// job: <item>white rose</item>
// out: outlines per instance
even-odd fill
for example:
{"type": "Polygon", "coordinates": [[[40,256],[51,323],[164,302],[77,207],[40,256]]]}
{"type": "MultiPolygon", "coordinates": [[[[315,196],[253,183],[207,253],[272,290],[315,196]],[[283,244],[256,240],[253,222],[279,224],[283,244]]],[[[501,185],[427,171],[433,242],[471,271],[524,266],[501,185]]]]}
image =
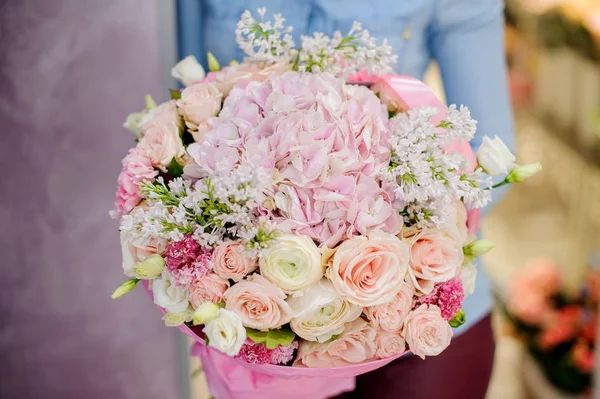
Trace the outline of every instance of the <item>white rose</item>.
{"type": "Polygon", "coordinates": [[[237,355],[246,339],[246,331],[239,316],[232,311],[225,309],[220,309],[217,316],[206,324],[203,330],[208,338],[209,345],[230,356],[237,355]]]}
{"type": "Polygon", "coordinates": [[[300,297],[289,297],[287,301],[293,313],[293,317],[290,323],[291,329],[299,336],[308,341],[324,342],[343,332],[345,324],[358,318],[362,312],[362,307],[352,304],[344,299],[334,290],[333,286],[329,280],[323,278],[300,297]]]}
{"type": "Polygon", "coordinates": [[[147,130],[138,145],[138,148],[151,160],[153,165],[160,168],[165,172],[174,157],[181,157],[185,152],[182,140],[179,132],[179,128],[176,123],[173,122],[162,125],[153,125],[147,130]]]}
{"type": "Polygon", "coordinates": [[[516,159],[515,157],[501,139],[496,136],[493,140],[486,136],[487,137],[483,137],[483,141],[476,154],[478,163],[484,170],[488,174],[493,176],[500,175],[506,175],[514,168],[516,159]]]}
{"type": "Polygon", "coordinates": [[[188,290],[183,286],[176,285],[169,272],[164,271],[161,277],[152,281],[152,289],[154,297],[154,303],[159,306],[167,310],[167,312],[176,313],[184,312],[188,307],[189,303],[188,298],[188,290]]]}
{"type": "Polygon", "coordinates": [[[462,283],[464,294],[465,296],[469,296],[474,292],[476,283],[477,272],[476,267],[473,263],[468,263],[470,264],[463,265],[460,271],[460,278],[462,283]]]}
{"type": "Polygon", "coordinates": [[[172,77],[178,80],[185,86],[189,86],[194,83],[202,80],[205,76],[205,71],[201,64],[199,64],[197,60],[192,54],[179,61],[172,69],[171,72],[172,77]]]}
{"type": "Polygon", "coordinates": [[[261,275],[279,288],[287,294],[298,293],[305,291],[318,282],[323,276],[325,272],[325,266],[322,262],[320,253],[316,245],[309,237],[292,234],[283,234],[276,239],[271,249],[267,250],[265,254],[261,257],[259,262],[261,275]]]}

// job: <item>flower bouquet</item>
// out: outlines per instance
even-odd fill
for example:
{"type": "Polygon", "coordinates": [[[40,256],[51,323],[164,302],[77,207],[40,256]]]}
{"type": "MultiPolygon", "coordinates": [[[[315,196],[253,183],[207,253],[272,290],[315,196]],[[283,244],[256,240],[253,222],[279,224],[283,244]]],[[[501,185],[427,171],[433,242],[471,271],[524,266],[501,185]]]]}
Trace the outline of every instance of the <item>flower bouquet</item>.
{"type": "Polygon", "coordinates": [[[598,308],[600,304],[600,272],[590,271],[580,289],[575,292],[569,292],[562,287],[561,274],[555,263],[544,259],[539,259],[528,265],[524,272],[516,277],[509,287],[504,305],[504,311],[517,337],[521,339],[526,346],[528,352],[550,383],[562,392],[573,394],[590,393],[594,367],[594,352],[596,344],[598,320],[598,308]]]}
{"type": "Polygon", "coordinates": [[[201,357],[211,390],[216,397],[295,397],[325,397],[353,388],[353,377],[382,366],[409,351],[420,357],[439,355],[450,343],[453,329],[464,321],[463,298],[474,290],[474,258],[492,248],[490,241],[474,239],[479,224],[479,209],[491,200],[491,175],[507,175],[499,185],[520,181],[540,170],[539,164],[519,166],[502,141],[485,139],[477,161],[468,144],[477,129],[467,107],[444,107],[424,84],[412,78],[387,75],[395,58],[385,41],[380,45],[356,22],[347,35],[302,37],[301,47],[296,49],[280,14],[272,22],[264,21],[264,8],[257,22],[247,10],[238,24],[237,41],[248,57],[241,63],[222,68],[210,53],[208,75],[192,56],[181,61],[172,72],[187,88],[171,91],[172,99],[158,106],[148,97],[146,110],[130,115],[126,123],[138,140],[123,161],[114,216],[120,220],[124,273],[130,277],[112,296],[123,296],[141,281],[162,311],[166,325],[178,327],[198,343],[193,351],[201,357]]]}

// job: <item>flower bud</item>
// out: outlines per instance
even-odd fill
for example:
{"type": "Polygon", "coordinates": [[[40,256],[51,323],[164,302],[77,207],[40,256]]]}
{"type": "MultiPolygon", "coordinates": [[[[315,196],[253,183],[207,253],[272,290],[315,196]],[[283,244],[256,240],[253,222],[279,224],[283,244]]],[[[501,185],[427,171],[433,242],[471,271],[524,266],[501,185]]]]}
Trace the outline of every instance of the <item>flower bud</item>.
{"type": "Polygon", "coordinates": [[[145,99],[146,110],[150,110],[158,107],[157,106],[157,105],[150,94],[146,94],[145,99]]]}
{"type": "Polygon", "coordinates": [[[229,66],[234,66],[239,65],[239,62],[236,60],[232,60],[231,62],[230,60],[229,66]]]}
{"type": "Polygon", "coordinates": [[[493,140],[486,136],[483,139],[482,143],[477,152],[476,156],[479,166],[488,174],[492,176],[503,175],[507,174],[514,168],[516,158],[501,139],[496,136],[493,140]]]}
{"type": "Polygon", "coordinates": [[[189,86],[196,82],[201,81],[205,76],[205,71],[203,67],[199,64],[197,60],[194,56],[190,55],[180,61],[172,68],[171,73],[172,77],[178,80],[185,86],[189,86]]]}
{"type": "Polygon", "coordinates": [[[460,309],[454,317],[450,320],[449,319],[449,323],[452,328],[456,328],[460,326],[466,322],[466,317],[465,313],[463,309],[460,309]]]}
{"type": "Polygon", "coordinates": [[[221,69],[220,65],[218,61],[214,55],[210,52],[208,52],[207,55],[208,65],[209,71],[213,72],[218,71],[221,69]]]}
{"type": "Polygon", "coordinates": [[[542,170],[542,165],[538,162],[526,165],[517,165],[506,178],[506,181],[510,183],[517,183],[521,182],[534,175],[538,173],[542,170]]]}
{"type": "Polygon", "coordinates": [[[489,251],[494,248],[495,244],[491,241],[486,239],[476,240],[464,247],[463,248],[463,253],[468,256],[475,257],[481,256],[489,251]]]}
{"type": "Polygon", "coordinates": [[[111,296],[112,300],[120,297],[128,293],[135,288],[136,284],[141,280],[138,279],[130,279],[121,284],[113,293],[111,296]]]}
{"type": "Polygon", "coordinates": [[[166,326],[171,327],[177,327],[181,325],[186,322],[190,318],[191,312],[187,309],[184,311],[175,313],[169,312],[166,313],[163,318],[166,326]]]}
{"type": "Polygon", "coordinates": [[[135,267],[135,274],[138,279],[152,279],[160,276],[164,268],[165,264],[165,260],[158,254],[152,254],[136,264],[135,267]]]}
{"type": "Polygon", "coordinates": [[[210,302],[206,302],[197,307],[193,315],[192,321],[193,325],[200,325],[205,324],[210,321],[216,318],[219,312],[220,306],[214,303],[210,302]]]}
{"type": "Polygon", "coordinates": [[[140,124],[143,119],[147,114],[147,110],[143,110],[145,111],[131,113],[127,116],[126,120],[123,124],[123,126],[132,132],[138,140],[141,139],[141,128],[140,124]]]}

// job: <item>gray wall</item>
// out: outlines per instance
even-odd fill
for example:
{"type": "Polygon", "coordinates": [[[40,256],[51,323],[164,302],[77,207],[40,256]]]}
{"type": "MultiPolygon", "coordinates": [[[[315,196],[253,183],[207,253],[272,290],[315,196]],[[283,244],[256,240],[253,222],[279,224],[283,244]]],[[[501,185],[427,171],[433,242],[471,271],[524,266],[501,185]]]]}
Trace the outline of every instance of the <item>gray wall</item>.
{"type": "Polygon", "coordinates": [[[180,398],[177,370],[175,332],[164,327],[156,309],[141,290],[117,301],[110,301],[109,294],[124,278],[121,271],[117,224],[108,217],[114,198],[115,183],[121,159],[131,144],[131,136],[120,126],[128,112],[142,107],[144,94],[149,92],[159,99],[163,99],[158,43],[158,12],[155,0],[0,0],[0,164],[2,168],[0,199],[1,252],[0,305],[0,395],[3,399],[16,398],[180,398]]]}

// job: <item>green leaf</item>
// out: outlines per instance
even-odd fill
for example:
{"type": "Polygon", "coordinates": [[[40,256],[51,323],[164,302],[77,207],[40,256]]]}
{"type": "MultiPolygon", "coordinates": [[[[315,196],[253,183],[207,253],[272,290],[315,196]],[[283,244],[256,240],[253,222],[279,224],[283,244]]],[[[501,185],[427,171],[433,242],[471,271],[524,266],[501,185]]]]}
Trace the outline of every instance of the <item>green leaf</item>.
{"type": "Polygon", "coordinates": [[[208,335],[205,334],[204,337],[205,341],[205,345],[208,346],[209,344],[209,339],[208,335]]]}
{"type": "Polygon", "coordinates": [[[263,344],[269,349],[274,349],[278,346],[286,346],[291,344],[295,338],[295,334],[287,327],[284,327],[279,329],[271,330],[265,332],[248,328],[246,329],[247,335],[252,341],[259,344],[263,344]]]}
{"type": "Polygon", "coordinates": [[[257,344],[262,344],[266,343],[268,332],[265,332],[249,328],[246,328],[247,337],[257,344]]]}
{"type": "Polygon", "coordinates": [[[171,99],[173,100],[177,100],[181,98],[181,93],[179,90],[173,89],[169,89],[171,99]]]}
{"type": "Polygon", "coordinates": [[[183,173],[183,166],[179,164],[175,158],[173,158],[167,169],[167,173],[171,176],[176,178],[177,177],[181,176],[183,173]]]}

